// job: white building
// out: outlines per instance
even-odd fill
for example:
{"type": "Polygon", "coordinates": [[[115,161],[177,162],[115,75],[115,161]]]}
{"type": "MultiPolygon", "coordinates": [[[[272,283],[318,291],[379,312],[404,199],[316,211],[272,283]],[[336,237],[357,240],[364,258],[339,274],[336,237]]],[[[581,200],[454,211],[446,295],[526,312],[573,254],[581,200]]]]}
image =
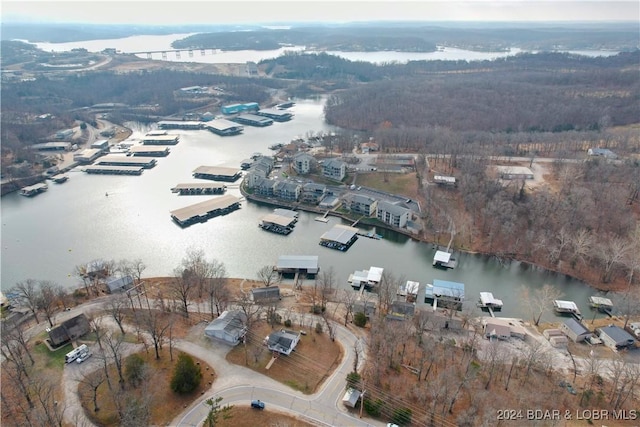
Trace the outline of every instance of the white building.
{"type": "Polygon", "coordinates": [[[386,201],[379,201],[377,207],[377,218],[383,222],[399,228],[404,228],[410,218],[410,210],[399,205],[386,201]]]}
{"type": "Polygon", "coordinates": [[[322,174],[326,177],[337,181],[341,181],[345,178],[347,166],[345,162],[334,158],[325,161],[322,166],[322,174]]]}
{"type": "Polygon", "coordinates": [[[309,154],[305,152],[297,152],[293,157],[292,167],[297,173],[302,175],[310,173],[312,168],[313,162],[315,162],[315,158],[309,154]]]}

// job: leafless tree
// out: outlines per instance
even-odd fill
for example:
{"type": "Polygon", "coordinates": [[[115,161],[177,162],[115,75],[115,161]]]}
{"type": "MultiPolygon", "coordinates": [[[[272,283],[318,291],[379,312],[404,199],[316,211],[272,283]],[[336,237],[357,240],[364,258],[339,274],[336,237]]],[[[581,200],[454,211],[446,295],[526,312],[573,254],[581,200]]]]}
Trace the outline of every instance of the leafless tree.
{"type": "Polygon", "coordinates": [[[184,272],[188,272],[188,277],[190,281],[190,286],[194,289],[197,294],[198,298],[202,298],[205,290],[206,283],[212,276],[212,264],[206,260],[205,252],[201,249],[189,248],[185,257],[182,261],[180,269],[184,272]]]}
{"type": "Polygon", "coordinates": [[[209,302],[210,313],[212,320],[214,317],[214,309],[218,317],[226,308],[231,298],[230,292],[226,284],[227,276],[225,264],[215,259],[209,263],[210,276],[205,284],[209,302]]]}
{"type": "Polygon", "coordinates": [[[263,283],[265,287],[268,287],[279,283],[280,279],[279,273],[275,270],[273,266],[265,265],[258,270],[257,275],[258,279],[263,283]]]}
{"type": "Polygon", "coordinates": [[[21,322],[16,323],[9,321],[5,321],[0,324],[0,342],[2,346],[7,348],[2,350],[4,358],[8,360],[12,357],[6,357],[8,355],[17,354],[13,349],[14,346],[19,346],[24,353],[29,358],[31,365],[35,364],[28,342],[28,338],[25,334],[25,324],[21,322]],[[4,354],[6,350],[7,355],[4,354]]]}
{"type": "Polygon", "coordinates": [[[324,312],[326,308],[328,300],[334,292],[336,285],[335,271],[332,265],[327,269],[322,271],[319,276],[318,280],[320,301],[320,306],[322,311],[324,312]]]}
{"type": "MultiPolygon", "coordinates": [[[[243,294],[240,299],[236,303],[240,309],[243,313],[245,318],[246,336],[250,336],[252,329],[254,325],[259,319],[263,310],[262,306],[253,303],[248,294],[243,294]]],[[[245,352],[245,363],[248,364],[248,351],[245,338],[244,346],[245,352]]]]}
{"type": "Polygon", "coordinates": [[[623,292],[614,294],[612,298],[616,312],[619,315],[624,318],[624,323],[623,328],[626,328],[630,319],[640,314],[640,287],[635,286],[633,287],[629,287],[623,292]]]}
{"type": "Polygon", "coordinates": [[[144,331],[148,333],[152,341],[155,351],[156,359],[160,359],[160,350],[161,350],[166,337],[165,336],[171,326],[171,322],[168,316],[164,313],[154,310],[148,310],[143,312],[139,311],[136,316],[138,323],[144,331]]]}
{"type": "Polygon", "coordinates": [[[112,295],[107,302],[105,306],[107,312],[114,320],[117,324],[120,330],[124,336],[125,332],[123,324],[128,304],[126,297],[122,294],[118,295],[112,295]]]}
{"type": "Polygon", "coordinates": [[[103,342],[105,350],[108,354],[109,359],[113,362],[117,372],[121,389],[124,389],[125,383],[123,368],[123,350],[122,345],[124,342],[124,335],[120,334],[115,334],[110,331],[104,334],[103,342]]]}
{"type": "Polygon", "coordinates": [[[338,290],[338,296],[337,300],[338,304],[342,304],[344,311],[344,326],[347,326],[348,322],[353,319],[354,305],[358,297],[358,293],[355,291],[346,289],[348,290],[338,290]]]}
{"type": "Polygon", "coordinates": [[[614,269],[615,265],[622,265],[625,259],[626,255],[630,248],[628,240],[615,236],[610,236],[601,242],[596,243],[594,250],[594,254],[602,263],[603,270],[601,279],[605,283],[609,283],[613,277],[614,269]]]}
{"type": "Polygon", "coordinates": [[[96,371],[84,374],[78,381],[80,383],[91,389],[92,395],[92,399],[94,407],[94,412],[98,412],[100,409],[98,403],[98,389],[106,380],[105,374],[101,369],[96,371]]]}
{"type": "Polygon", "coordinates": [[[35,419],[42,425],[62,427],[64,424],[64,413],[67,407],[65,402],[58,402],[56,395],[56,385],[53,379],[40,376],[37,381],[32,381],[31,386],[35,400],[37,401],[36,409],[33,414],[35,419]]]}
{"type": "Polygon", "coordinates": [[[553,306],[553,301],[562,297],[563,293],[558,289],[549,284],[545,284],[540,288],[532,291],[525,286],[521,286],[521,302],[526,309],[530,311],[533,323],[537,326],[545,312],[551,307],[553,306]]]}
{"type": "Polygon", "coordinates": [[[11,292],[16,293],[19,304],[28,308],[34,316],[34,318],[37,324],[39,323],[38,314],[38,305],[40,297],[39,289],[38,289],[36,280],[28,279],[17,283],[11,292]]]}
{"type": "Polygon", "coordinates": [[[181,303],[181,308],[186,318],[190,317],[188,309],[191,304],[191,298],[197,284],[197,279],[192,271],[181,267],[179,267],[174,270],[174,276],[170,283],[170,291],[173,297],[181,303]]]}
{"type": "Polygon", "coordinates": [[[54,326],[53,317],[57,310],[56,285],[55,283],[47,280],[38,281],[39,287],[38,291],[39,293],[37,301],[38,309],[43,312],[51,328],[54,326]]]}

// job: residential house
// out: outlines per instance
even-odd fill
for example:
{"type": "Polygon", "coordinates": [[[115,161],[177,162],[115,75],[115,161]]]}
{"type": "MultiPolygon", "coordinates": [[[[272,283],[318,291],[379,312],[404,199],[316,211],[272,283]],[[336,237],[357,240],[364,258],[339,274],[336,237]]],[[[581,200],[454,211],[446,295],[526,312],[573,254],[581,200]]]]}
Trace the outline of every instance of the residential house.
{"type": "Polygon", "coordinates": [[[247,331],[245,324],[246,320],[246,316],[241,310],[235,310],[231,311],[225,311],[217,318],[208,324],[205,329],[205,335],[209,337],[217,339],[232,345],[236,345],[242,342],[247,331]]]}
{"type": "Polygon", "coordinates": [[[410,210],[398,204],[382,200],[378,202],[377,211],[377,218],[381,221],[398,228],[404,228],[410,218],[411,214],[410,210]]]}
{"type": "Polygon", "coordinates": [[[280,292],[280,288],[277,286],[271,286],[265,287],[255,288],[251,289],[251,299],[254,303],[259,304],[264,304],[276,302],[281,299],[280,292]]]}
{"type": "Polygon", "coordinates": [[[599,338],[602,340],[604,344],[614,350],[618,350],[633,347],[635,343],[634,337],[623,329],[614,325],[603,327],[597,329],[599,338]]]}
{"type": "Polygon", "coordinates": [[[611,159],[615,159],[618,157],[614,152],[609,149],[603,148],[590,148],[587,152],[589,156],[606,157],[604,158],[611,159]]]}
{"type": "Polygon", "coordinates": [[[573,318],[568,318],[564,323],[560,325],[560,330],[570,339],[575,342],[579,342],[583,341],[592,335],[591,331],[584,325],[580,322],[573,318]]]}
{"type": "Polygon", "coordinates": [[[484,334],[486,338],[490,340],[494,339],[503,340],[507,340],[511,337],[511,332],[510,327],[506,325],[488,322],[484,326],[484,334]]]}
{"type": "Polygon", "coordinates": [[[351,193],[345,196],[345,207],[353,213],[361,215],[369,216],[374,216],[377,212],[378,200],[372,197],[364,195],[351,193]]]}
{"type": "Polygon", "coordinates": [[[91,331],[89,321],[85,314],[81,314],[63,322],[58,326],[48,331],[50,343],[52,347],[57,347],[65,343],[77,339],[91,331]]]}
{"type": "Polygon", "coordinates": [[[319,204],[324,198],[327,193],[327,188],[325,185],[316,183],[306,183],[302,186],[301,201],[310,204],[319,204]]]}
{"type": "Polygon", "coordinates": [[[269,350],[277,352],[285,355],[289,355],[294,350],[300,339],[300,333],[291,331],[288,331],[283,329],[283,330],[270,334],[267,338],[267,346],[269,350]]]}
{"type": "Polygon", "coordinates": [[[345,178],[346,174],[347,167],[346,163],[338,159],[333,158],[325,161],[322,166],[322,172],[323,176],[337,181],[341,181],[345,178]]]}
{"type": "Polygon", "coordinates": [[[298,152],[293,156],[292,165],[293,168],[298,174],[303,175],[308,174],[311,172],[314,161],[315,163],[315,158],[307,152],[298,152]]]}
{"type": "Polygon", "coordinates": [[[298,201],[301,192],[302,186],[294,182],[288,181],[277,181],[274,187],[274,195],[278,198],[288,201],[298,201]]]}
{"type": "Polygon", "coordinates": [[[107,290],[110,293],[119,292],[127,290],[133,288],[134,278],[130,275],[122,277],[113,277],[107,278],[106,282],[107,290]]]}
{"type": "Polygon", "coordinates": [[[265,171],[258,169],[251,169],[245,176],[246,186],[249,188],[255,188],[262,180],[267,179],[267,175],[265,171]]]}

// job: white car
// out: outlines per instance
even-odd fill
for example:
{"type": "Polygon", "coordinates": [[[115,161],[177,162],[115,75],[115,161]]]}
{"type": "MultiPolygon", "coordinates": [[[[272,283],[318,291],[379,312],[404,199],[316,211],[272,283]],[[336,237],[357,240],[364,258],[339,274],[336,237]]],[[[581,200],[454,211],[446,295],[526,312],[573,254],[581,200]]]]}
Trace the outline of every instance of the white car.
{"type": "Polygon", "coordinates": [[[76,360],[77,363],[81,363],[86,360],[93,355],[92,354],[91,352],[85,352],[81,354],[76,360]]]}

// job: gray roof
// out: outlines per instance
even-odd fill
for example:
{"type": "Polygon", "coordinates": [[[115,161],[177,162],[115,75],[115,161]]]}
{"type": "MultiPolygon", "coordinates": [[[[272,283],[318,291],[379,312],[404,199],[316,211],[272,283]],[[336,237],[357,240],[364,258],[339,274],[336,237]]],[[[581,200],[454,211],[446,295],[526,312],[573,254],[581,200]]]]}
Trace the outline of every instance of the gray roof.
{"type": "Polygon", "coordinates": [[[118,278],[116,277],[111,277],[107,279],[106,285],[111,292],[123,289],[129,287],[133,284],[133,277],[130,275],[118,278]]]}
{"type": "Polygon", "coordinates": [[[252,288],[251,291],[254,301],[269,299],[276,299],[280,298],[280,290],[278,286],[269,286],[271,287],[252,288]]]}
{"type": "Polygon", "coordinates": [[[398,204],[389,202],[383,200],[378,203],[378,210],[391,213],[393,215],[401,216],[410,213],[410,210],[398,204]]]}
{"type": "Polygon", "coordinates": [[[292,347],[294,341],[299,335],[290,331],[281,330],[273,333],[269,335],[268,340],[268,349],[284,352],[286,352],[294,347],[292,347]]]}
{"type": "Polygon", "coordinates": [[[376,201],[377,199],[374,198],[369,196],[358,194],[349,194],[347,197],[348,200],[352,202],[368,205],[370,205],[376,201]]]}
{"type": "Polygon", "coordinates": [[[237,336],[241,336],[244,332],[245,327],[244,324],[246,317],[243,311],[235,310],[233,311],[224,311],[219,317],[215,319],[206,326],[205,331],[223,330],[231,335],[237,336]]]}
{"type": "Polygon", "coordinates": [[[621,328],[615,325],[611,325],[605,327],[599,328],[601,334],[605,334],[613,340],[619,345],[626,345],[631,344],[635,341],[632,335],[627,332],[621,328]]]}
{"type": "Polygon", "coordinates": [[[312,183],[305,183],[303,186],[303,191],[308,192],[325,191],[327,187],[323,184],[316,183],[310,182],[312,183]]]}
{"type": "Polygon", "coordinates": [[[318,264],[319,256],[292,255],[283,255],[278,258],[277,267],[279,269],[318,269],[318,264]]]}
{"type": "Polygon", "coordinates": [[[588,334],[590,333],[589,329],[581,323],[571,317],[564,322],[564,325],[577,335],[588,334]]]}

